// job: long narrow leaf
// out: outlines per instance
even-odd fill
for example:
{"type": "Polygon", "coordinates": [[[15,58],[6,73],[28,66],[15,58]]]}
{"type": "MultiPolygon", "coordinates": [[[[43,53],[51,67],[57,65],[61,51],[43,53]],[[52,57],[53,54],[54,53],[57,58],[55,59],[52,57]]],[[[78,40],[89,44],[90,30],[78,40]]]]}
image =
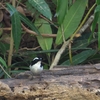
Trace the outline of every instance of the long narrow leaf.
{"type": "Polygon", "coordinates": [[[100,5],[100,0],[96,0],[97,5],[100,5]]]}
{"type": "Polygon", "coordinates": [[[100,51],[100,13],[99,11],[99,15],[98,24],[98,48],[100,51]]]}
{"type": "Polygon", "coordinates": [[[26,25],[27,25],[34,31],[38,34],[40,34],[38,30],[30,20],[26,17],[20,13],[19,12],[20,18],[26,25]]]}
{"type": "Polygon", "coordinates": [[[49,19],[52,20],[52,15],[49,7],[47,3],[43,0],[28,0],[29,3],[42,14],[49,19]]]}
{"type": "Polygon", "coordinates": [[[63,21],[66,14],[67,14],[68,8],[68,0],[62,0],[64,1],[60,0],[57,0],[57,9],[56,13],[57,17],[59,26],[61,24],[62,24],[63,21]]]}
{"type": "Polygon", "coordinates": [[[18,11],[11,5],[7,3],[7,7],[10,13],[11,17],[12,30],[13,38],[15,45],[16,50],[18,50],[20,44],[21,36],[21,23],[18,11]]]}
{"type": "Polygon", "coordinates": [[[3,64],[1,65],[7,68],[7,64],[6,63],[2,57],[0,57],[0,64],[3,64]]]}
{"type": "MultiPolygon", "coordinates": [[[[73,56],[72,60],[73,58],[73,65],[75,65],[79,64],[84,61],[89,57],[95,54],[96,52],[96,50],[88,50],[84,51],[74,56],[73,56]]],[[[64,62],[63,61],[62,65],[70,65],[70,61],[68,60],[64,62]]]]}
{"type": "Polygon", "coordinates": [[[70,8],[66,16],[65,17],[64,21],[63,21],[61,26],[63,27],[59,27],[56,40],[56,44],[58,45],[62,43],[63,41],[62,34],[64,34],[65,39],[68,39],[74,32],[77,28],[80,23],[81,20],[85,10],[87,2],[87,0],[76,0],[75,2],[70,8]]]}
{"type": "Polygon", "coordinates": [[[94,19],[92,25],[92,34],[94,32],[98,21],[98,47],[100,50],[100,5],[99,5],[95,8],[95,12],[94,19]]]}
{"type": "Polygon", "coordinates": [[[13,7],[13,6],[8,3],[6,3],[6,4],[11,16],[16,12],[18,11],[13,7]]]}
{"type": "Polygon", "coordinates": [[[93,13],[95,13],[94,18],[92,25],[92,33],[93,33],[96,27],[98,21],[100,9],[100,5],[99,5],[95,8],[95,12],[93,13]]]}
{"type": "MultiPolygon", "coordinates": [[[[48,22],[42,19],[39,19],[35,22],[38,27],[40,26],[39,30],[41,33],[42,35],[42,33],[47,34],[45,33],[52,34],[52,31],[50,26],[48,22]]],[[[48,38],[40,36],[37,36],[38,41],[40,45],[43,50],[50,50],[52,46],[53,39],[52,38],[48,38]]]]}
{"type": "Polygon", "coordinates": [[[11,19],[12,25],[12,32],[14,40],[16,50],[18,50],[20,44],[21,36],[21,23],[20,18],[18,12],[16,12],[12,15],[11,19]]]}

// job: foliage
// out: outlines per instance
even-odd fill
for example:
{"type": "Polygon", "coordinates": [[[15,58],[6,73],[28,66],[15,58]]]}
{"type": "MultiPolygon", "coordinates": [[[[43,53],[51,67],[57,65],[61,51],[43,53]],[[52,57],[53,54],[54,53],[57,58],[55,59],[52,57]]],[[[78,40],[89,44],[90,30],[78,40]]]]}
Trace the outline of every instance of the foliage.
{"type": "Polygon", "coordinates": [[[7,4],[7,7],[9,11],[11,16],[12,30],[13,37],[15,45],[16,50],[18,50],[21,38],[21,24],[20,17],[17,10],[12,6],[9,4],[7,4]]]}
{"type": "MultiPolygon", "coordinates": [[[[41,25],[40,29],[39,27],[39,32],[42,34],[44,33],[45,35],[47,33],[52,34],[52,31],[50,26],[48,22],[42,19],[39,19],[35,21],[37,27],[38,27],[41,25]],[[41,24],[42,22],[42,26],[41,24]]],[[[44,50],[50,50],[52,46],[53,39],[51,38],[47,38],[43,37],[40,35],[41,36],[37,36],[37,39],[43,51],[44,50]]],[[[47,55],[50,56],[50,54],[47,55]]]]}
{"type": "MultiPolygon", "coordinates": [[[[89,0],[51,0],[53,1],[47,0],[26,0],[26,3],[22,0],[18,0],[18,3],[14,0],[11,2],[5,3],[7,2],[3,1],[0,4],[2,8],[0,11],[3,12],[4,10],[4,16],[8,14],[8,12],[10,13],[10,17],[8,17],[9,21],[6,19],[9,22],[10,26],[10,32],[5,29],[9,29],[5,21],[5,17],[4,20],[0,17],[0,47],[0,63],[2,67],[4,70],[0,69],[0,77],[5,77],[9,76],[4,72],[6,72],[11,75],[13,73],[18,73],[29,69],[28,67],[30,63],[31,60],[36,56],[42,56],[44,59],[44,65],[48,70],[48,68],[51,64],[54,59],[55,55],[63,44],[64,42],[70,40],[74,42],[72,44],[71,42],[71,48],[66,48],[64,52],[61,56],[60,58],[59,65],[71,65],[84,64],[92,62],[96,63],[95,62],[99,59],[98,57],[99,53],[97,52],[96,48],[100,48],[100,18],[100,0],[96,0],[95,4],[98,4],[95,8],[94,14],[95,14],[93,23],[92,24],[92,28],[93,29],[88,32],[84,32],[84,34],[77,33],[77,32],[85,22],[87,17],[88,20],[88,14],[90,14],[90,10],[91,8],[93,12],[93,7],[89,7],[88,13],[86,13],[86,10],[89,0]],[[96,33],[95,38],[91,38],[94,34],[95,29],[98,22],[98,36],[96,33]],[[31,42],[32,40],[32,43],[30,47],[25,43],[31,42]],[[95,48],[94,44],[97,43],[97,39],[98,41],[98,47],[96,46],[95,48]],[[10,42],[7,40],[9,38],[10,42]],[[79,36],[76,35],[79,34],[79,36]],[[91,41],[88,40],[91,39],[91,41]],[[14,45],[13,43],[14,40],[14,45]],[[23,44],[25,45],[24,47],[23,44]],[[72,60],[71,58],[72,55],[72,60]]],[[[70,46],[70,43],[69,45],[66,47],[70,46]]]]}
{"type": "Polygon", "coordinates": [[[8,67],[5,61],[3,61],[5,60],[0,57],[0,64],[1,62],[0,66],[1,70],[0,68],[0,76],[1,78],[4,74],[5,79],[7,76],[11,78],[11,76],[6,72],[8,69],[8,67]],[[3,67],[4,67],[4,68],[3,69],[3,67]]]}
{"type": "Polygon", "coordinates": [[[32,0],[28,0],[29,3],[42,14],[48,18],[48,19],[52,20],[52,15],[50,10],[47,4],[44,0],[36,0],[38,1],[32,0]]]}
{"type": "Polygon", "coordinates": [[[94,33],[97,23],[98,23],[98,49],[100,49],[100,1],[98,0],[96,0],[97,5],[94,12],[95,16],[94,14],[94,20],[92,26],[92,33],[94,33]]]}
{"type": "MultiPolygon", "coordinates": [[[[64,34],[65,39],[68,39],[74,32],[77,28],[81,20],[85,10],[87,2],[87,0],[83,0],[85,1],[81,0],[81,1],[77,0],[70,8],[67,13],[66,15],[65,13],[65,18],[63,19],[61,24],[59,28],[57,33],[56,44],[58,45],[62,43],[63,41],[62,34],[64,34]]],[[[58,15],[62,17],[64,16],[58,15]]]]}

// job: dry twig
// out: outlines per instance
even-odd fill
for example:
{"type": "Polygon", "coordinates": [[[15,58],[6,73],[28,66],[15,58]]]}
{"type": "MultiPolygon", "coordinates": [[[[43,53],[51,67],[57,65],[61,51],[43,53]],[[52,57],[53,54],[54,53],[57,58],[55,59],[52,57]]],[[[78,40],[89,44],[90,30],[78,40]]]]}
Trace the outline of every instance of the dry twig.
{"type": "Polygon", "coordinates": [[[55,66],[57,65],[60,58],[62,54],[65,50],[68,45],[69,45],[70,41],[70,40],[66,41],[65,41],[60,49],[57,53],[55,57],[53,62],[50,67],[50,70],[55,66]]]}

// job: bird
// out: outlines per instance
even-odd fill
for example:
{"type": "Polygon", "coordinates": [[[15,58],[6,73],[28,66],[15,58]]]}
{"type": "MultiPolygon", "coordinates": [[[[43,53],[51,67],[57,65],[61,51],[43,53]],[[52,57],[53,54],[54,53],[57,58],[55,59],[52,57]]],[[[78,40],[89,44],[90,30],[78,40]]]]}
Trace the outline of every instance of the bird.
{"type": "MultiPolygon", "coordinates": [[[[36,75],[41,73],[43,70],[43,66],[42,61],[43,59],[39,57],[35,57],[32,61],[29,67],[30,67],[30,71],[32,72],[32,75],[36,75]]],[[[33,76],[32,77],[33,79],[33,76]]]]}

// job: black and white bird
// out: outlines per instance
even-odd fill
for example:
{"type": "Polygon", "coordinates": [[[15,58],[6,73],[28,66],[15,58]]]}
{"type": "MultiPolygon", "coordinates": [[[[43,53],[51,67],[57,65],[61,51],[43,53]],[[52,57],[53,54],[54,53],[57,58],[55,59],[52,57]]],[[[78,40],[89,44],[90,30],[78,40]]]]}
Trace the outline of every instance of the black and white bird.
{"type": "Polygon", "coordinates": [[[32,60],[32,61],[29,67],[30,67],[30,72],[31,70],[32,74],[40,74],[43,70],[42,58],[36,57],[32,60]]]}

